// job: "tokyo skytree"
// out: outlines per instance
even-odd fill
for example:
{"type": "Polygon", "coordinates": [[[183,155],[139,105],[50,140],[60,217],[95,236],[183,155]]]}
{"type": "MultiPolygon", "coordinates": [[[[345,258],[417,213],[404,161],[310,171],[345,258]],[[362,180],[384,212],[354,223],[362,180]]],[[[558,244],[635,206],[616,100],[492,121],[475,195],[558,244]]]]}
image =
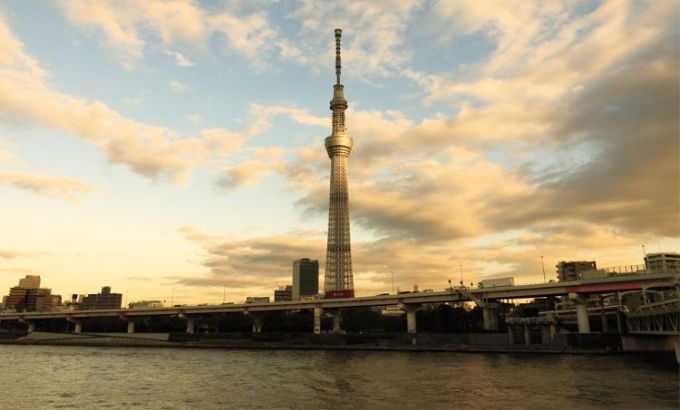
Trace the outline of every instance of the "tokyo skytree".
{"type": "Polygon", "coordinates": [[[347,173],[349,156],[353,145],[353,139],[347,135],[345,125],[345,111],[348,106],[340,80],[341,68],[340,46],[342,29],[335,29],[336,53],[336,83],[334,87],[333,98],[330,102],[330,108],[332,112],[332,134],[325,139],[325,147],[331,161],[328,233],[325,280],[325,298],[337,298],[354,297],[354,292],[351,253],[347,173]]]}

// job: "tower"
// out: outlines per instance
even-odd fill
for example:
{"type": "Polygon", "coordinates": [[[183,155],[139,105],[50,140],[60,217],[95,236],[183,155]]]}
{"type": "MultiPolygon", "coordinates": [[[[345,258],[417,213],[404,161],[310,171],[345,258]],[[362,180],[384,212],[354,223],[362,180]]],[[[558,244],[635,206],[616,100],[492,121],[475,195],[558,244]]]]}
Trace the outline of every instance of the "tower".
{"type": "Polygon", "coordinates": [[[330,178],[329,213],[325,282],[325,298],[333,298],[354,297],[353,275],[352,271],[347,178],[348,160],[353,144],[353,139],[346,134],[345,121],[345,111],[348,106],[340,80],[341,68],[340,45],[342,29],[335,29],[336,53],[336,81],[330,106],[332,113],[332,134],[325,139],[325,147],[331,161],[330,178]]]}

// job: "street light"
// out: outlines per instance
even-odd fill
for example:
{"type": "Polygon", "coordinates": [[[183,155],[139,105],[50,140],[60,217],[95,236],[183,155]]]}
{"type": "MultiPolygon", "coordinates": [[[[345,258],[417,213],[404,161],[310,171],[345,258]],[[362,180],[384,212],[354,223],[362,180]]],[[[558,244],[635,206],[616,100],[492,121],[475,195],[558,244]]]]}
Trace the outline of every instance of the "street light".
{"type": "Polygon", "coordinates": [[[544,279],[544,283],[546,283],[546,277],[544,263],[544,257],[541,255],[540,257],[541,259],[543,275],[544,279]]]}

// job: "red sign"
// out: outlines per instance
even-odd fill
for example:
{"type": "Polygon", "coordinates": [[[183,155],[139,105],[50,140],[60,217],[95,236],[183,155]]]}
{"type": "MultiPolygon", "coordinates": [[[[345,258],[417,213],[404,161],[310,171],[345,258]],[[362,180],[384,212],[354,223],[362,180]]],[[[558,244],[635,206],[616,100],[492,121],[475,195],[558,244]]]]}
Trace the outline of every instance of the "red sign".
{"type": "Polygon", "coordinates": [[[354,290],[353,289],[349,289],[345,290],[326,291],[323,299],[328,299],[349,298],[354,298],[354,290]]]}

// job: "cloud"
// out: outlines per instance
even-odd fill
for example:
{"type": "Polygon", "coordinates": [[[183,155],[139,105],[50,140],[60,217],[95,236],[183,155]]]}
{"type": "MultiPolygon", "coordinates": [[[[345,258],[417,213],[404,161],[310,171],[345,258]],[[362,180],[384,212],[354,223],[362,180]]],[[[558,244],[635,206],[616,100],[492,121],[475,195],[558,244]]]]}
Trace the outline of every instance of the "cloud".
{"type": "Polygon", "coordinates": [[[272,126],[271,119],[279,115],[286,115],[294,121],[299,124],[311,126],[316,126],[325,127],[329,126],[329,121],[327,118],[319,117],[310,114],[308,110],[288,105],[266,105],[251,103],[249,111],[252,118],[247,127],[245,133],[249,135],[253,135],[261,133],[268,129],[272,126]]]}
{"type": "Polygon", "coordinates": [[[330,66],[326,62],[331,61],[333,52],[330,28],[340,27],[345,29],[343,36],[343,63],[348,68],[344,71],[351,76],[367,80],[373,77],[390,77],[401,72],[410,60],[412,53],[404,37],[415,12],[422,6],[421,2],[412,0],[396,2],[382,1],[360,2],[318,2],[305,0],[300,2],[300,6],[289,14],[301,25],[300,33],[294,42],[295,48],[289,43],[280,44],[281,54],[285,58],[317,69],[330,66]]]}
{"type": "Polygon", "coordinates": [[[13,259],[15,258],[24,255],[22,254],[24,253],[15,251],[5,250],[0,249],[0,258],[5,259],[13,259]]]}
{"type": "Polygon", "coordinates": [[[178,66],[183,67],[191,67],[196,65],[181,53],[174,51],[169,50],[165,50],[164,53],[171,56],[175,59],[175,62],[178,66]]]}
{"type": "Polygon", "coordinates": [[[94,188],[87,184],[78,180],[63,177],[45,176],[15,173],[0,173],[0,184],[4,184],[19,189],[56,198],[65,199],[72,202],[76,202],[80,200],[82,196],[94,192],[94,188]]]}
{"type": "MultiPolygon", "coordinates": [[[[297,63],[317,70],[326,64],[322,61],[331,61],[332,47],[331,31],[333,27],[346,27],[343,57],[349,67],[356,67],[347,73],[357,78],[390,77],[403,72],[413,53],[404,38],[415,15],[426,4],[415,0],[395,2],[380,1],[343,3],[302,1],[288,5],[229,2],[220,5],[204,6],[194,1],[124,0],[62,0],[58,3],[71,23],[97,34],[112,51],[125,68],[132,69],[156,41],[161,43],[165,54],[172,56],[180,67],[193,65],[185,55],[191,51],[205,52],[216,43],[220,51],[244,57],[256,71],[275,68],[274,58],[297,63]],[[294,22],[293,27],[300,28],[292,33],[290,27],[279,28],[269,14],[271,9],[294,22]]],[[[413,23],[419,28],[421,23],[413,23]]]]}
{"type": "MultiPolygon", "coordinates": [[[[460,271],[462,266],[465,284],[493,277],[514,276],[517,284],[542,283],[544,266],[547,279],[555,279],[555,265],[562,260],[597,260],[599,268],[642,263],[642,256],[631,257],[631,249],[639,256],[639,245],[637,240],[624,235],[617,229],[586,222],[566,220],[562,222],[536,226],[532,231],[524,230],[498,232],[471,240],[443,240],[424,243],[415,243],[407,238],[394,236],[368,241],[354,241],[352,247],[354,282],[357,295],[370,295],[391,291],[393,273],[396,287],[405,290],[417,285],[422,289],[446,289],[450,278],[455,285],[461,280],[460,271]]],[[[325,265],[325,233],[320,231],[293,231],[277,234],[246,238],[222,237],[206,234],[190,227],[184,227],[179,230],[189,240],[202,248],[202,265],[207,271],[185,276],[175,276],[168,278],[178,285],[198,287],[225,287],[231,296],[241,297],[271,294],[277,285],[292,283],[292,260],[307,257],[320,260],[319,285],[323,288],[325,265]]]]}
{"type": "Polygon", "coordinates": [[[212,39],[222,40],[228,50],[246,58],[257,68],[266,65],[263,55],[272,52],[276,38],[276,32],[269,21],[265,12],[239,13],[236,6],[230,4],[204,9],[192,1],[126,0],[122,1],[104,0],[63,0],[58,2],[70,22],[99,34],[115,54],[124,67],[132,69],[143,56],[147,45],[143,33],[152,33],[167,47],[173,47],[173,52],[168,48],[166,54],[172,55],[179,66],[191,66],[192,64],[184,55],[174,49],[180,47],[191,47],[205,50],[212,39]]]}
{"type": "Polygon", "coordinates": [[[124,116],[99,101],[90,101],[53,90],[46,81],[46,72],[41,69],[37,61],[24,53],[23,46],[10,32],[4,20],[0,19],[0,57],[5,64],[0,68],[0,121],[11,124],[39,124],[79,136],[103,152],[111,163],[123,164],[134,172],[151,179],[167,178],[179,182],[187,181],[190,170],[211,161],[217,155],[228,155],[241,148],[244,139],[241,135],[220,129],[203,129],[198,137],[184,137],[172,129],[144,124],[124,116]]]}
{"type": "Polygon", "coordinates": [[[180,82],[175,80],[171,80],[168,84],[172,90],[179,93],[183,93],[188,91],[190,89],[186,85],[180,82]]]}
{"type": "Polygon", "coordinates": [[[151,282],[155,281],[155,279],[150,277],[138,276],[129,276],[125,278],[127,279],[127,280],[143,282],[151,282]]]}
{"type": "Polygon", "coordinates": [[[216,182],[217,187],[225,189],[231,189],[246,185],[254,186],[258,184],[264,176],[272,172],[279,171],[285,166],[282,159],[284,152],[282,148],[253,148],[248,150],[249,155],[247,160],[237,165],[224,169],[221,173],[216,182]]]}

